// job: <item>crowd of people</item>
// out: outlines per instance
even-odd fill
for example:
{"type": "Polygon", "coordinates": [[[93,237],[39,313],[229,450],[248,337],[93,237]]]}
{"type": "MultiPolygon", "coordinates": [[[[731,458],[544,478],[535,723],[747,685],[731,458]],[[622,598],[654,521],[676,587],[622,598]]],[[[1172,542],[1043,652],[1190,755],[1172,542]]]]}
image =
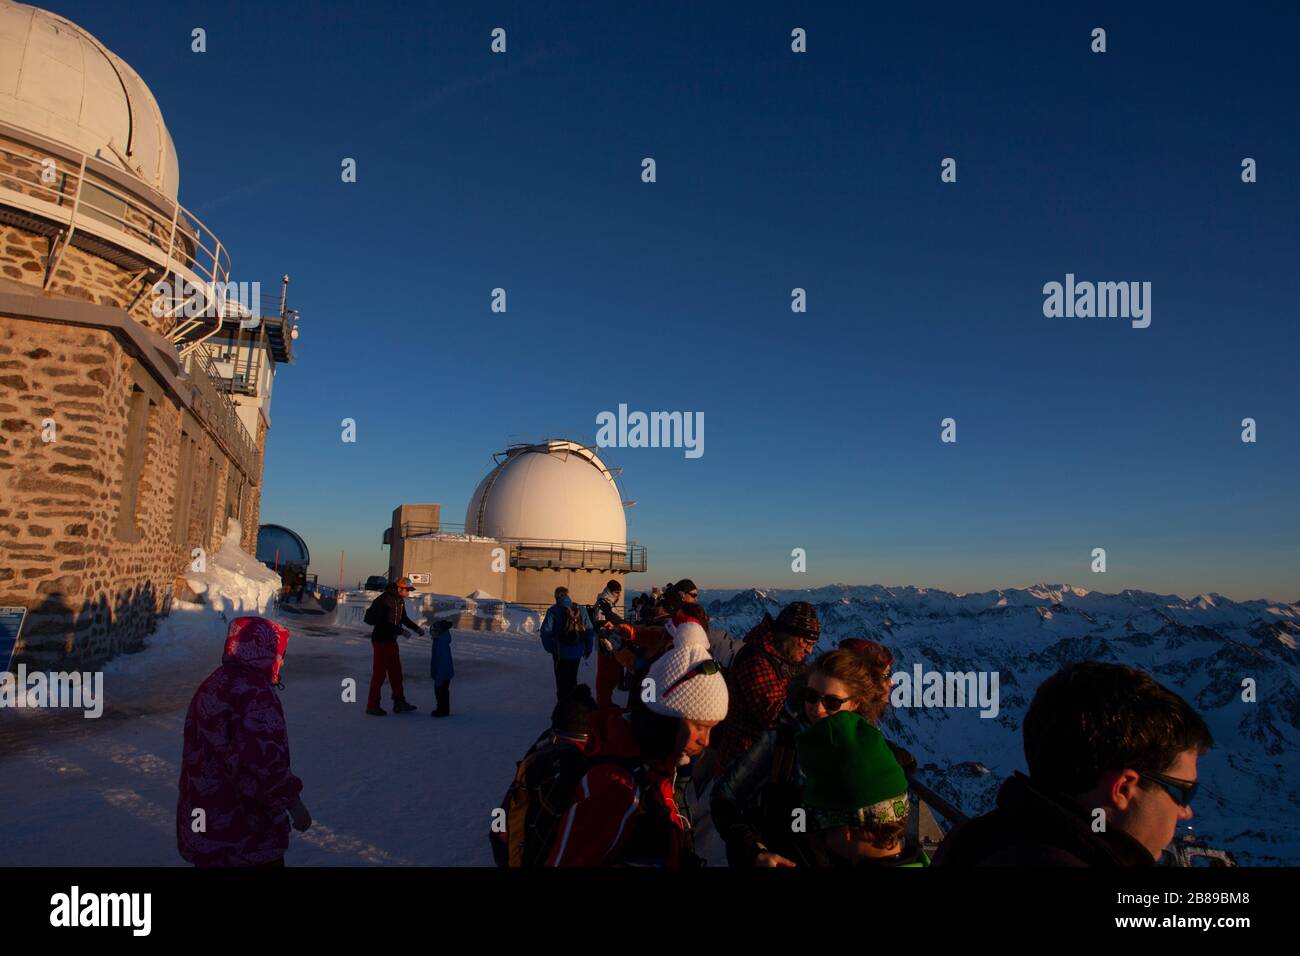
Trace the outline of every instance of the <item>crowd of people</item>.
{"type": "Polygon", "coordinates": [[[850,637],[818,655],[822,629],[815,607],[797,600],[755,625],[723,666],[694,582],[684,580],[633,598],[626,621],[616,613],[620,584],[612,580],[590,609],[575,606],[562,587],[542,629],[542,646],[556,658],[556,705],[550,730],[525,754],[507,797],[506,825],[490,835],[501,866],[702,866],[696,842],[704,824],[713,829],[732,867],[1119,866],[1156,864],[1181,821],[1191,819],[1198,760],[1213,744],[1207,725],[1184,700],[1135,668],[1091,661],[1070,664],[1041,684],[1022,724],[1028,774],[1015,773],[1000,789],[994,811],[950,828],[932,858],[917,840],[914,757],[882,735],[879,725],[890,704],[892,653],[877,641],[850,637]],[[595,698],[560,661],[577,661],[598,652],[595,698]],[[613,693],[626,690],[626,704],[615,704],[613,693]]]}
{"type": "MultiPolygon", "coordinates": [[[[890,703],[892,654],[877,641],[851,637],[820,653],[821,625],[815,607],[799,600],[762,619],[733,649],[712,627],[693,581],[684,580],[636,597],[621,616],[622,585],[612,579],[590,607],[577,603],[560,587],[540,629],[541,646],[553,658],[556,701],[548,727],[525,753],[489,828],[493,858],[501,867],[701,866],[700,835],[712,831],[732,867],[1139,866],[1156,863],[1182,820],[1191,819],[1198,760],[1213,744],[1207,725],[1185,701],[1136,668],[1093,661],[1068,664],[1038,687],[1022,724],[1027,773],[1016,773],[1000,787],[994,811],[951,827],[932,857],[917,839],[915,760],[879,730],[890,703]],[[597,653],[596,693],[577,680],[579,662],[597,653]]],[[[177,817],[181,857],[198,866],[282,866],[290,830],[311,827],[300,780],[290,771],[285,719],[275,690],[289,635],[284,627],[256,616],[231,622],[221,664],[200,686],[187,712],[177,817]]],[[[396,637],[406,629],[424,630],[406,615],[404,578],[375,600],[365,618],[372,627],[373,669],[366,714],[383,715],[379,694],[387,680],[398,714],[416,709],[405,700],[396,637]]],[[[449,714],[450,625],[436,622],[431,663],[439,717],[449,714]]]]}

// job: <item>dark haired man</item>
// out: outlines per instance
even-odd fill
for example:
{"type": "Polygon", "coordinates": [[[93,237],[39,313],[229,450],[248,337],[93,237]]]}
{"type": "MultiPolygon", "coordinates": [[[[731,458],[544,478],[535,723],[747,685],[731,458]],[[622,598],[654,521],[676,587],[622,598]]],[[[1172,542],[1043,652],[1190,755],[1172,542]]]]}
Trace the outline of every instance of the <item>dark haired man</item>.
{"type": "Polygon", "coordinates": [[[1214,744],[1207,725],[1185,701],[1141,671],[1126,666],[1090,661],[1068,665],[1041,684],[1026,714],[1022,729],[1029,776],[1017,773],[1001,786],[994,811],[961,825],[949,834],[936,854],[935,865],[975,865],[1119,867],[1153,865],[1172,839],[1178,822],[1192,818],[1191,802],[1197,786],[1197,759],[1214,744]]]}

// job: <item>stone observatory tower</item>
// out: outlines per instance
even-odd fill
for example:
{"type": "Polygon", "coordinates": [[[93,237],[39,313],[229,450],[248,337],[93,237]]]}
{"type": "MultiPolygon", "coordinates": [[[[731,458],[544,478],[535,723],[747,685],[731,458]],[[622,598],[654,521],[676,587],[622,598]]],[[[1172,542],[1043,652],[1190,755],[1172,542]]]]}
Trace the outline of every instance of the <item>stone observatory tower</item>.
{"type": "Polygon", "coordinates": [[[266,288],[232,279],[230,248],[177,200],[181,167],[156,98],[136,71],[78,25],[37,7],[0,0],[0,420],[0,604],[28,612],[16,645],[0,648],[0,669],[12,655],[34,667],[94,666],[120,651],[137,647],[169,606],[180,575],[199,549],[211,553],[221,545],[230,518],[240,521],[242,549],[255,550],[271,382],[277,367],[291,360],[297,317],[287,306],[287,276],[266,288]]]}
{"type": "Polygon", "coordinates": [[[627,539],[625,508],[616,477],[594,450],[572,440],[554,439],[532,444],[513,445],[495,455],[495,465],[479,483],[469,501],[463,527],[440,523],[440,505],[403,505],[394,512],[393,525],[384,538],[393,548],[391,574],[413,576],[420,588],[463,597],[478,589],[515,603],[544,607],[551,605],[556,586],[567,586],[576,602],[591,603],[609,579],[647,570],[646,548],[627,539]]]}

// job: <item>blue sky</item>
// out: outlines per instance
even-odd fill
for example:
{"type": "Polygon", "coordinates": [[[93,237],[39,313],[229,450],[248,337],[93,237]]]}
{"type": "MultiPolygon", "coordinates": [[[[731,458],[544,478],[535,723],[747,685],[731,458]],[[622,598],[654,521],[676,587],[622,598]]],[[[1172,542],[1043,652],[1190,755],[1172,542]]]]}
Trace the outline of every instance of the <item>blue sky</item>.
{"type": "Polygon", "coordinates": [[[387,568],[379,534],[401,501],[437,501],[458,522],[473,487],[506,443],[555,436],[594,441],[597,413],[618,408],[704,412],[705,456],[690,461],[677,449],[610,449],[607,460],[622,467],[632,536],[648,545],[655,582],[688,575],[704,586],[903,583],[966,590],[1059,580],[1094,588],[1300,599],[1300,455],[1296,368],[1300,290],[1300,73],[1295,67],[1296,5],[1131,10],[1127,4],[870,5],[866,4],[317,3],[222,4],[51,2],[129,61],[157,95],[181,158],[181,198],[231,247],[236,278],[266,282],[287,271],[303,322],[297,362],[277,377],[261,518],[302,532],[325,582],[347,549],[347,583],[387,568]],[[1070,272],[1084,280],[1152,282],[1152,321],[1044,318],[1042,286],[1070,272]],[[507,29],[508,53],[490,54],[490,30],[507,29]],[[807,29],[808,54],[790,52],[791,28],[807,29]],[[940,419],[957,419],[957,444],[940,443],[940,419]],[[1258,160],[1258,183],[1240,182],[1242,157],[1258,160]],[[793,287],[807,288],[808,313],[789,311],[793,287]],[[190,52],[191,28],[206,28],[208,53],[190,52]],[[1108,52],[1090,53],[1090,31],[1106,27],[1108,52]],[[1094,547],[1107,548],[1107,574],[1089,572],[1094,547]],[[343,417],[358,421],[357,444],[339,441],[343,417]],[[507,289],[508,313],[490,312],[490,291],[507,289]],[[807,549],[808,573],[790,572],[793,547],[807,549]],[[940,183],[942,158],[957,159],[957,183],[940,183]],[[340,182],[342,158],[357,159],[358,182],[340,182]],[[1258,420],[1258,443],[1239,440],[1245,416],[1258,420]],[[658,182],[640,182],[644,156],[656,158],[658,182]]]}

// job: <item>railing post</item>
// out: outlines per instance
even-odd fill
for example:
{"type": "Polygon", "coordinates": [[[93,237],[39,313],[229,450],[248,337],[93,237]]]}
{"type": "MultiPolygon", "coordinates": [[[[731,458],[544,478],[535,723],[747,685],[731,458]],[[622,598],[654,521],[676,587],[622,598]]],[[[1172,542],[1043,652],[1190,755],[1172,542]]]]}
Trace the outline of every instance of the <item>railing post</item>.
{"type": "Polygon", "coordinates": [[[173,215],[171,219],[167,248],[167,266],[169,272],[173,271],[173,253],[175,236],[180,207],[179,202],[173,204],[173,215]]]}
{"type": "Polygon", "coordinates": [[[75,232],[78,213],[84,186],[87,157],[84,151],[81,155],[81,162],[78,174],[77,187],[72,212],[69,220],[68,229],[59,247],[57,256],[49,263],[42,286],[43,290],[48,288],[49,283],[58,267],[75,232]]]}

